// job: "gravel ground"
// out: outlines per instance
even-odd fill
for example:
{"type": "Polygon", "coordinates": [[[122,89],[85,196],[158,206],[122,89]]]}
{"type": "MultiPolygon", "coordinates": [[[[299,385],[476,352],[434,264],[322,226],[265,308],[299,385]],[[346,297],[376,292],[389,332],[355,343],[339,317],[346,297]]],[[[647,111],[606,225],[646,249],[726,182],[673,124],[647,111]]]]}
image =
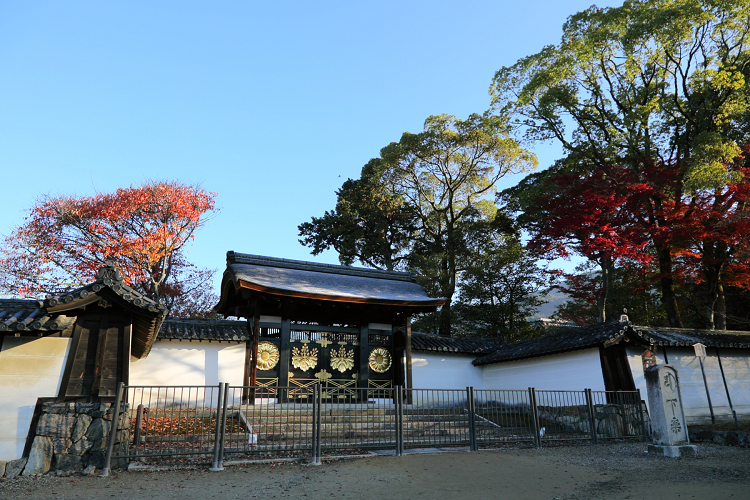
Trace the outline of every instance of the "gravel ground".
{"type": "Polygon", "coordinates": [[[559,446],[540,449],[514,448],[481,451],[476,453],[458,452],[410,454],[402,457],[378,456],[333,461],[317,466],[295,463],[236,465],[219,472],[200,470],[177,470],[153,472],[114,471],[110,477],[56,477],[51,475],[0,480],[0,499],[84,499],[119,498],[199,500],[211,499],[286,498],[314,499],[321,498],[372,500],[409,498],[454,499],[458,497],[471,499],[498,498],[529,499],[651,499],[664,500],[676,498],[717,499],[750,499],[750,449],[701,444],[697,459],[673,459],[646,454],[646,443],[617,443],[595,446],[559,446]]]}

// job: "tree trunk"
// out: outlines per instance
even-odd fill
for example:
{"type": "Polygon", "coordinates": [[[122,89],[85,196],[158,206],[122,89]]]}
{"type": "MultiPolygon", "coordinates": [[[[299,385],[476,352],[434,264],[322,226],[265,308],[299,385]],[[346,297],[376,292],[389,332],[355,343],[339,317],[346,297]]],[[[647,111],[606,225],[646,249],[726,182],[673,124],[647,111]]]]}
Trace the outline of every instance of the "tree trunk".
{"type": "Polygon", "coordinates": [[[439,329],[438,331],[439,335],[451,336],[451,311],[450,307],[451,300],[449,297],[448,299],[441,309],[439,319],[439,329]]]}
{"type": "Polygon", "coordinates": [[[657,251],[659,262],[659,268],[661,275],[660,283],[662,295],[661,300],[664,305],[670,327],[682,328],[683,324],[680,315],[674,288],[674,280],[672,276],[673,261],[670,247],[659,247],[657,251]]]}
{"type": "Polygon", "coordinates": [[[717,299],[715,307],[715,326],[717,330],[727,330],[726,317],[726,306],[724,290],[723,289],[723,285],[720,280],[717,288],[718,292],[717,295],[717,299]]]}
{"type": "Polygon", "coordinates": [[[611,270],[613,266],[608,262],[600,261],[601,273],[602,287],[597,300],[599,312],[599,317],[598,322],[602,323],[606,322],[606,307],[610,288],[611,270]]]}
{"type": "Polygon", "coordinates": [[[723,303],[723,295],[722,276],[726,261],[727,261],[728,249],[726,244],[722,242],[704,242],[703,246],[702,259],[703,273],[707,284],[706,328],[712,330],[717,328],[722,330],[726,330],[725,318],[725,309],[722,313],[723,317],[720,321],[717,317],[719,307],[725,308],[725,305],[719,305],[719,298],[721,294],[723,303]]]}

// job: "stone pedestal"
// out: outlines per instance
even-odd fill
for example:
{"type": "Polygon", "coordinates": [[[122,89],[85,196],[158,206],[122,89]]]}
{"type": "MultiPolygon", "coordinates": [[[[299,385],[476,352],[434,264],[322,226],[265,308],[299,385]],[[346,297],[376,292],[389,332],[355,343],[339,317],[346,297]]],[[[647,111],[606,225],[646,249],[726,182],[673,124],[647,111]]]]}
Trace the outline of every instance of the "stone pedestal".
{"type": "Polygon", "coordinates": [[[660,454],[671,458],[697,456],[697,447],[689,443],[688,429],[685,420],[677,370],[668,364],[648,367],[644,373],[647,387],[651,424],[653,445],[649,445],[648,452],[660,454]]]}
{"type": "Polygon", "coordinates": [[[693,445],[671,446],[656,445],[650,444],[648,447],[648,454],[654,454],[663,455],[670,458],[695,458],[697,455],[697,446],[693,445]]]}

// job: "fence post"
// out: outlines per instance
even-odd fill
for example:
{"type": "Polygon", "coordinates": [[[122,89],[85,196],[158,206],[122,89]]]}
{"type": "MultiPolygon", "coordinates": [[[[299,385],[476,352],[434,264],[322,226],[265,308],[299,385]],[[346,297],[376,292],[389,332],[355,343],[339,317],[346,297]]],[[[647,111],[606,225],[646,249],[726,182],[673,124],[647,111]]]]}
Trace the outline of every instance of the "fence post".
{"type": "Polygon", "coordinates": [[[474,387],[467,387],[467,398],[469,417],[470,450],[471,451],[477,451],[478,449],[477,443],[475,415],[475,408],[474,387]]]}
{"type": "Polygon", "coordinates": [[[592,444],[597,445],[598,443],[597,434],[596,421],[593,402],[592,390],[589,388],[585,389],[585,394],[591,434],[592,444]]]}
{"type": "Polygon", "coordinates": [[[220,471],[224,469],[220,462],[221,420],[223,398],[224,384],[219,383],[218,388],[219,392],[218,392],[216,413],[215,436],[215,441],[212,467],[208,470],[213,471],[220,471]]]}
{"type": "Polygon", "coordinates": [[[530,387],[528,388],[529,394],[529,399],[531,407],[531,411],[534,439],[534,448],[541,448],[540,424],[539,420],[535,388],[530,387]]]}
{"type": "Polygon", "coordinates": [[[134,434],[133,443],[136,448],[136,452],[140,444],[141,438],[142,426],[144,415],[145,409],[143,404],[139,404],[137,408],[136,415],[136,422],[134,434]]]}
{"type": "Polygon", "coordinates": [[[640,416],[640,420],[642,433],[642,437],[641,441],[644,441],[648,439],[648,431],[647,426],[646,419],[644,415],[644,404],[641,398],[641,394],[640,389],[637,389],[637,398],[638,412],[640,416]]]}
{"type": "Polygon", "coordinates": [[[396,456],[402,456],[404,452],[403,427],[404,407],[403,409],[404,399],[403,386],[398,385],[394,388],[395,394],[395,410],[396,432],[396,456]]]}
{"type": "Polygon", "coordinates": [[[223,404],[220,439],[219,458],[219,465],[223,470],[223,463],[225,444],[226,427],[226,423],[228,404],[228,395],[229,383],[224,383],[223,404]]]}
{"type": "Polygon", "coordinates": [[[620,420],[622,424],[621,435],[620,437],[626,437],[627,433],[627,426],[626,411],[625,400],[626,394],[622,391],[617,391],[616,395],[619,403],[620,409],[620,413],[621,417],[620,420]]]}
{"type": "Polygon", "coordinates": [[[320,424],[321,416],[321,405],[322,401],[321,392],[321,385],[317,383],[313,385],[313,396],[312,415],[313,419],[312,424],[312,465],[320,465],[321,463],[320,450],[321,452],[320,443],[320,436],[321,428],[320,424]]]}
{"type": "Polygon", "coordinates": [[[123,382],[121,381],[117,383],[115,403],[110,428],[110,432],[108,438],[107,448],[104,465],[101,476],[105,477],[109,476],[111,460],[116,436],[118,432],[120,408],[121,407],[123,391],[123,382]]]}

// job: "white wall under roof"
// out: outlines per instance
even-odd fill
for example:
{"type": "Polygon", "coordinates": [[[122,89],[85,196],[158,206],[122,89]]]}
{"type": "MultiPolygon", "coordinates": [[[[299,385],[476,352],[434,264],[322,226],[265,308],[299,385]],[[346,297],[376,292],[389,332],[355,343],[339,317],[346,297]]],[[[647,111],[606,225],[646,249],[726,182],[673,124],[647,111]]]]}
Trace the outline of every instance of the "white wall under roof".
{"type": "Polygon", "coordinates": [[[148,356],[144,359],[132,361],[130,369],[130,384],[150,386],[171,385],[194,386],[217,385],[226,381],[232,385],[242,385],[245,356],[245,344],[237,342],[170,340],[157,340],[148,356]]]}
{"type": "Polygon", "coordinates": [[[478,355],[470,354],[446,353],[412,350],[412,375],[413,389],[464,389],[469,386],[478,389],[482,389],[482,369],[471,364],[472,360],[478,355]]]}
{"type": "Polygon", "coordinates": [[[21,457],[38,397],[56,397],[59,391],[65,360],[67,356],[70,339],[50,337],[40,338],[5,336],[0,353],[0,435],[0,461],[14,460],[21,457]]]}
{"type": "Polygon", "coordinates": [[[569,390],[580,391],[587,388],[597,391],[605,390],[598,346],[592,348],[507,362],[483,365],[483,385],[485,389],[524,390],[531,387],[541,390],[569,390]]]}
{"type": "MultiPolygon", "coordinates": [[[[724,386],[718,359],[714,348],[708,347],[704,365],[707,382],[716,421],[733,421],[727,396],[727,388],[734,409],[739,416],[750,417],[750,357],[747,350],[733,349],[719,349],[722,364],[728,387],[724,386]]],[[[699,361],[692,347],[666,347],[666,360],[664,354],[665,348],[657,347],[657,363],[661,364],[667,362],[677,370],[683,402],[683,406],[688,424],[711,423],[710,409],[699,361]]],[[[628,359],[637,389],[641,390],[643,400],[647,400],[647,396],[641,358],[644,348],[627,348],[628,359]]]]}

